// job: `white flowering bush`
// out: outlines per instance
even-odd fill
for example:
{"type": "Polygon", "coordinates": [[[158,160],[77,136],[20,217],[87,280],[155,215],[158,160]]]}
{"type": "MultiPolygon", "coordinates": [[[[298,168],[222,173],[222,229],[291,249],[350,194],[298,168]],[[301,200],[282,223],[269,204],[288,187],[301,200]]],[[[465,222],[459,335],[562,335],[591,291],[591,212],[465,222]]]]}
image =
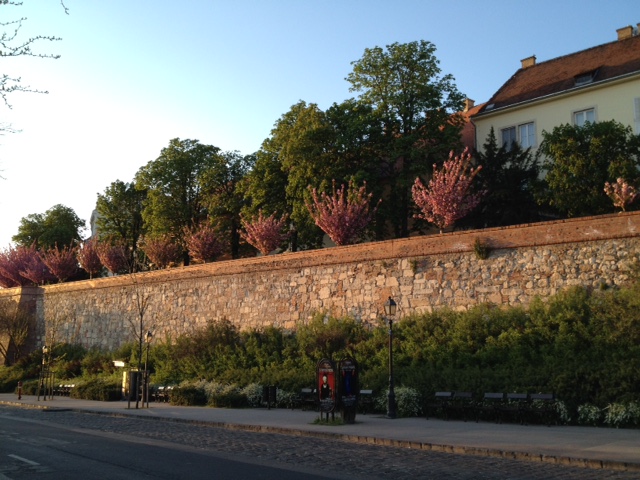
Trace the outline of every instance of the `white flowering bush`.
{"type": "Polygon", "coordinates": [[[569,410],[564,402],[557,399],[554,404],[558,422],[562,424],[566,424],[570,422],[571,418],[569,410]]]}
{"type": "Polygon", "coordinates": [[[278,388],[276,392],[276,406],[282,408],[291,408],[295,401],[296,394],[282,389],[278,388]]]}
{"type": "Polygon", "coordinates": [[[578,415],[578,423],[581,425],[593,426],[597,426],[601,424],[603,417],[603,413],[601,409],[595,405],[591,404],[585,404],[579,406],[577,411],[578,415]]]}
{"type": "Polygon", "coordinates": [[[258,383],[252,383],[239,390],[241,391],[239,392],[246,397],[248,406],[253,408],[262,406],[262,385],[258,383]]]}
{"type": "Polygon", "coordinates": [[[606,425],[617,428],[627,426],[636,426],[640,424],[640,402],[631,402],[626,404],[620,403],[614,403],[610,404],[605,408],[606,412],[604,417],[604,421],[606,425]]]}

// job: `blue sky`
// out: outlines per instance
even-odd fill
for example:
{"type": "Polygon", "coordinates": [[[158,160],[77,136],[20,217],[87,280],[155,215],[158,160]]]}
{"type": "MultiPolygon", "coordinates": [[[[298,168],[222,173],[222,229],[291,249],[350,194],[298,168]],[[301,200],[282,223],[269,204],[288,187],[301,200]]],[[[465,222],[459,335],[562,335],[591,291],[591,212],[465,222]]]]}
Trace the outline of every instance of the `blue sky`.
{"type": "Polygon", "coordinates": [[[88,222],[97,197],[115,180],[131,181],[140,167],[155,159],[172,138],[191,138],[223,149],[248,154],[257,151],[278,118],[299,100],[316,103],[323,109],[353,96],[345,79],[366,48],[420,40],[433,42],[443,73],[454,75],[459,90],[479,103],[487,100],[520,66],[520,60],[534,54],[540,62],[617,39],[615,29],[640,22],[638,0],[539,0],[535,2],[491,0],[323,0],[186,0],[182,2],[159,0],[64,0],[70,12],[67,16],[57,0],[24,0],[23,7],[0,6],[0,22],[27,16],[20,37],[42,34],[63,37],[59,42],[38,44],[36,51],[61,54],[58,60],[28,58],[2,59],[2,73],[20,76],[23,84],[49,91],[48,95],[16,94],[11,97],[12,110],[0,106],[1,120],[21,132],[0,136],[0,249],[8,248],[22,218],[63,203],[88,222]]]}

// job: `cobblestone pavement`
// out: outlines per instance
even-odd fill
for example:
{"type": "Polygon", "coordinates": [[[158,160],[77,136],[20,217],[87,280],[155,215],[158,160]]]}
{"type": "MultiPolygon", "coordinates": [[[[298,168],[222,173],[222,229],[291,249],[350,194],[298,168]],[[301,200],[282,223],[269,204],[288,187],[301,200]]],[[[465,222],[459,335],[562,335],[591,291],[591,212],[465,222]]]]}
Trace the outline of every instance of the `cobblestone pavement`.
{"type": "Polygon", "coordinates": [[[310,437],[256,432],[160,419],[146,419],[138,417],[96,414],[62,410],[44,411],[6,406],[0,406],[0,419],[4,416],[24,418],[58,424],[65,427],[78,428],[157,440],[203,449],[237,457],[307,468],[320,472],[331,472],[334,478],[366,478],[423,479],[427,478],[480,480],[487,479],[549,480],[560,479],[593,480],[620,479],[639,479],[639,473],[572,467],[539,462],[520,461],[503,458],[456,454],[374,445],[367,445],[310,437]]]}

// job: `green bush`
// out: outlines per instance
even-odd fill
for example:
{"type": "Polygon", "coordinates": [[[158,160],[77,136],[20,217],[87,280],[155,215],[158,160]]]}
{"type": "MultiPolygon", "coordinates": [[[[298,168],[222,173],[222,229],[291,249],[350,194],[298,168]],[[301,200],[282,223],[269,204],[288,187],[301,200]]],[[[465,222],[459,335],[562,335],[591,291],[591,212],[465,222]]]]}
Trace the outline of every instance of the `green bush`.
{"type": "Polygon", "coordinates": [[[75,387],[71,390],[70,395],[73,398],[98,401],[119,401],[122,397],[122,391],[121,382],[113,378],[107,378],[95,377],[80,380],[75,383],[75,387]]]}
{"type": "MultiPolygon", "coordinates": [[[[397,417],[414,417],[420,415],[422,412],[422,405],[423,403],[421,395],[413,388],[401,386],[394,388],[397,410],[397,417]]],[[[383,392],[385,393],[377,395],[375,402],[375,407],[378,412],[386,412],[388,405],[388,389],[383,392]]]]}
{"type": "Polygon", "coordinates": [[[207,399],[205,391],[203,387],[194,385],[184,381],[183,383],[173,388],[170,397],[170,402],[172,405],[183,406],[205,406],[207,403],[207,399]]]}

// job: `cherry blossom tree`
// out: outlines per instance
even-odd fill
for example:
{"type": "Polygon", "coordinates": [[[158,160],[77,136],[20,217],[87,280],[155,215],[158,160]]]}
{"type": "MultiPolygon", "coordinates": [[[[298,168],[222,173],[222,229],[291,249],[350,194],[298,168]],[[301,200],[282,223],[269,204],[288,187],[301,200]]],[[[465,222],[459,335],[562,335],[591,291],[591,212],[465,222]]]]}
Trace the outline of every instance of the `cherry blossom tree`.
{"type": "Polygon", "coordinates": [[[77,259],[80,265],[89,275],[90,279],[99,274],[103,267],[98,254],[98,241],[96,237],[94,237],[80,245],[79,249],[77,251],[77,259]]]}
{"type": "Polygon", "coordinates": [[[454,151],[450,152],[449,159],[444,162],[442,169],[438,170],[434,163],[433,168],[433,176],[426,187],[419,178],[416,178],[412,191],[413,200],[421,211],[413,217],[424,219],[438,227],[441,234],[444,229],[453,225],[458,220],[464,217],[478,205],[484,192],[473,193],[471,188],[475,177],[482,167],[477,165],[474,169],[471,165],[471,155],[467,149],[459,156],[454,156],[454,151]]]}
{"type": "Polygon", "coordinates": [[[55,280],[55,278],[49,269],[43,261],[38,250],[36,249],[35,242],[29,247],[19,247],[17,250],[21,251],[20,256],[20,268],[19,272],[20,276],[29,280],[35,285],[41,285],[55,280]]]}
{"type": "Polygon", "coordinates": [[[266,256],[280,246],[288,237],[289,233],[284,231],[288,217],[285,213],[277,220],[275,212],[268,217],[263,214],[262,210],[259,210],[258,215],[249,219],[241,216],[241,222],[244,229],[240,234],[245,241],[260,251],[261,254],[266,256]]]}
{"type": "Polygon", "coordinates": [[[27,250],[23,247],[14,248],[10,247],[0,255],[0,285],[5,288],[10,288],[23,286],[31,284],[31,281],[20,274],[20,271],[25,268],[28,254],[27,250]]]}
{"type": "Polygon", "coordinates": [[[224,245],[213,227],[209,225],[201,225],[200,227],[190,229],[185,227],[183,238],[191,259],[197,263],[205,263],[213,261],[223,253],[224,245]]]}
{"type": "Polygon", "coordinates": [[[75,247],[65,246],[61,249],[56,246],[40,253],[40,257],[42,261],[48,268],[53,275],[57,278],[59,282],[63,282],[74,275],[78,271],[77,248],[75,247]]]}
{"type": "Polygon", "coordinates": [[[617,178],[616,182],[612,184],[605,182],[604,190],[608,197],[610,197],[613,202],[614,206],[619,208],[623,211],[625,211],[627,205],[631,204],[638,196],[639,194],[633,186],[628,184],[624,178],[617,178]]]}
{"type": "Polygon", "coordinates": [[[166,234],[162,235],[152,236],[142,238],[140,247],[155,267],[162,269],[169,267],[176,264],[181,260],[182,250],[175,242],[172,236],[166,234]]]}
{"type": "Polygon", "coordinates": [[[100,262],[114,275],[127,271],[129,266],[128,258],[126,248],[124,244],[119,242],[112,244],[108,241],[97,242],[96,249],[100,262]]]}
{"type": "Polygon", "coordinates": [[[353,181],[349,181],[348,188],[343,184],[337,191],[335,179],[333,183],[332,196],[323,192],[319,194],[316,188],[309,188],[313,202],[307,201],[306,206],[315,223],[331,238],[336,245],[348,245],[356,243],[362,236],[367,226],[371,222],[380,202],[375,207],[371,208],[372,193],[366,194],[366,181],[362,187],[357,187],[353,181]]]}

